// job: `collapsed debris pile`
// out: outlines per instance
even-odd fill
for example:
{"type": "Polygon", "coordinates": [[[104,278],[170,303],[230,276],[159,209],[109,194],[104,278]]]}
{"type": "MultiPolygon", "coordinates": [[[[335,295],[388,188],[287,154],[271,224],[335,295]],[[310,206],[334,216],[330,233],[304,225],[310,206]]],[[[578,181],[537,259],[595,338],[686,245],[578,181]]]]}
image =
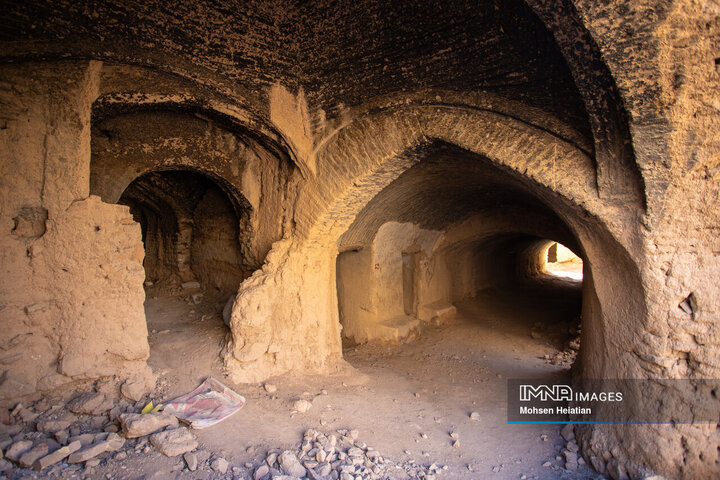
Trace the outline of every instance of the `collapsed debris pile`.
{"type": "Polygon", "coordinates": [[[426,466],[420,465],[411,460],[400,463],[396,463],[386,458],[373,448],[358,439],[359,431],[340,429],[333,433],[327,434],[310,428],[305,433],[302,442],[296,450],[273,450],[269,451],[264,462],[254,468],[253,480],[295,480],[303,478],[314,480],[366,480],[386,478],[408,477],[429,480],[435,480],[448,466],[433,464],[426,466]]]}
{"type": "MultiPolygon", "coordinates": [[[[563,349],[553,354],[546,354],[541,357],[545,363],[569,368],[574,362],[577,356],[580,346],[581,328],[575,325],[571,326],[566,330],[562,324],[554,325],[549,327],[537,321],[530,332],[531,338],[538,339],[546,338],[556,342],[564,340],[563,345],[563,349]]],[[[576,324],[580,325],[580,319],[578,318],[576,324]]]]}
{"type": "Polygon", "coordinates": [[[0,460],[0,472],[7,473],[18,468],[32,469],[46,476],[56,476],[68,469],[84,467],[86,471],[96,466],[104,459],[112,457],[119,460],[125,459],[129,453],[151,451],[148,442],[166,456],[180,455],[196,448],[198,444],[190,430],[180,426],[176,417],[163,413],[139,414],[143,401],[131,402],[122,398],[116,399],[98,392],[77,394],[69,403],[52,405],[45,398],[28,407],[19,402],[10,413],[6,408],[0,409],[0,450],[3,454],[0,460]]]}
{"type": "Polygon", "coordinates": [[[300,479],[323,480],[358,480],[405,477],[433,480],[448,467],[436,464],[420,465],[409,459],[397,464],[360,440],[358,430],[338,430],[328,434],[312,429],[307,430],[295,450],[271,449],[260,464],[245,463],[242,467],[234,466],[220,456],[198,449],[198,442],[192,430],[180,424],[175,416],[163,411],[142,412],[144,400],[134,402],[98,392],[76,394],[68,403],[60,402],[53,404],[46,398],[26,407],[20,402],[11,411],[0,407],[0,472],[9,477],[27,476],[29,469],[42,477],[63,478],[77,474],[89,475],[103,462],[122,461],[134,456],[151,454],[153,448],[164,455],[181,459],[173,470],[210,471],[215,475],[262,480],[287,480],[300,479]]]}

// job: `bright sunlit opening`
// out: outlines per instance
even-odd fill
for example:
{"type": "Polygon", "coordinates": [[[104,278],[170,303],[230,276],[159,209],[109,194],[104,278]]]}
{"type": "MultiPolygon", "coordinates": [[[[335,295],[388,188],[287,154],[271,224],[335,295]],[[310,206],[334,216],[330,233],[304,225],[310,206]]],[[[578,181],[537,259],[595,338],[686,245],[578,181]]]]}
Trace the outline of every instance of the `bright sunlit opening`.
{"type": "Polygon", "coordinates": [[[554,242],[548,248],[546,252],[546,266],[545,270],[548,274],[559,277],[563,277],[578,280],[583,280],[583,263],[581,258],[576,255],[566,247],[561,244],[554,242]]]}

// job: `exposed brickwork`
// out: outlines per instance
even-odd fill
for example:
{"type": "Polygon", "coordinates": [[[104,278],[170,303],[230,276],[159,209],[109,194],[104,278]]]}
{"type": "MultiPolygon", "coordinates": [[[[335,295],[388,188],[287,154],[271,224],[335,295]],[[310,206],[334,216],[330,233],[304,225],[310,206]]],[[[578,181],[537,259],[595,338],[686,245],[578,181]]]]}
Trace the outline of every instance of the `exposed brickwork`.
{"type": "MultiPolygon", "coordinates": [[[[0,340],[19,375],[3,375],[2,396],[52,387],[73,379],[109,374],[147,373],[138,230],[122,207],[105,205],[89,193],[97,192],[112,204],[139,175],[161,169],[189,169],[208,175],[235,203],[249,206],[241,248],[246,267],[261,268],[241,285],[231,320],[233,337],[225,350],[225,363],[234,380],[255,381],[292,370],[328,373],[343,368],[335,270],[338,246],[369,245],[383,225],[398,221],[409,245],[420,225],[439,230],[501,206],[520,223],[530,211],[547,220],[542,235],[568,240],[585,259],[582,344],[576,371],[585,377],[702,378],[720,376],[719,288],[720,162],[718,100],[720,18],[711,1],[608,0],[445,2],[254,2],[234,4],[181,1],[170,8],[157,2],[125,3],[111,0],[91,3],[34,0],[7,3],[1,42],[0,123],[0,207],[1,313],[8,327],[0,340]],[[444,196],[442,202],[414,193],[432,185],[444,196]],[[71,249],[76,232],[83,232],[87,252],[71,249]],[[127,343],[117,341],[119,325],[134,332],[127,343]],[[450,155],[453,172],[443,175],[441,155],[450,155]],[[28,362],[22,351],[49,352],[39,360],[28,362]],[[96,342],[85,356],[78,345],[82,337],[96,342]],[[477,193],[492,182],[495,198],[477,193]],[[112,360],[102,352],[112,345],[112,360]]],[[[614,478],[640,478],[657,473],[672,478],[711,478],[718,474],[718,429],[698,426],[595,426],[578,429],[578,439],[592,467],[614,478]]],[[[186,247],[192,213],[188,211],[177,220],[186,247]]],[[[458,249],[478,238],[458,239],[458,249]]],[[[669,393],[666,402],[681,401],[669,393]]]]}

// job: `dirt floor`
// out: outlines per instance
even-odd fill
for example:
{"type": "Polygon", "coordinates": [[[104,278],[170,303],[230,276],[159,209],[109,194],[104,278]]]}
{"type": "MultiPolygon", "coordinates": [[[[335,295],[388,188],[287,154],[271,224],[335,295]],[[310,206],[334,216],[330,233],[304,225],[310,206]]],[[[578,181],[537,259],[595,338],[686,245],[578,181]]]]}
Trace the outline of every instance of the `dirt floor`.
{"type": "MultiPolygon", "coordinates": [[[[130,443],[118,454],[106,454],[98,466],[56,468],[48,475],[63,478],[116,478],[131,479],[196,478],[249,478],[269,452],[297,448],[306,430],[313,429],[330,434],[339,429],[358,430],[360,440],[373,447],[394,465],[387,478],[421,477],[419,466],[437,465],[437,479],[568,479],[603,478],[581,465],[577,471],[567,471],[561,454],[566,442],[560,437],[560,425],[507,425],[506,378],[562,378],[567,376],[572,352],[560,353],[574,336],[579,292],[557,297],[555,289],[525,290],[520,297],[492,291],[458,305],[458,318],[449,325],[426,328],[418,339],[399,346],[368,344],[345,349],[345,358],[353,368],[340,376],[299,378],[289,375],[267,381],[278,389],[270,394],[263,385],[229,385],[248,400],[246,406],[232,417],[210,428],[197,431],[200,466],[194,473],[188,470],[182,456],[168,458],[143,443],[130,443]],[[230,462],[226,475],[220,475],[208,465],[219,456],[230,462]],[[313,404],[307,413],[294,412],[293,403],[302,398],[313,404]],[[469,416],[477,411],[477,421],[469,416]]],[[[220,316],[225,298],[206,299],[196,306],[188,297],[164,295],[149,289],[146,304],[151,350],[150,364],[160,381],[152,397],[159,402],[189,391],[209,375],[225,382],[218,354],[228,331],[220,316]]]]}

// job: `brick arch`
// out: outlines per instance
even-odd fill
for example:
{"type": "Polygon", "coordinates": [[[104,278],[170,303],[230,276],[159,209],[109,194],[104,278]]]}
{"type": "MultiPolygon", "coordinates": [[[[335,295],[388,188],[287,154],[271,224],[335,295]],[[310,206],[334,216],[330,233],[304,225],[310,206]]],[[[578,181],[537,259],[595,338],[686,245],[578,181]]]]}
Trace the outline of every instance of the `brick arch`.
{"type": "Polygon", "coordinates": [[[297,165],[298,161],[293,150],[282,135],[269,123],[259,118],[244,106],[232,103],[228,100],[216,98],[200,98],[189,90],[167,94],[150,87],[127,91],[118,91],[106,93],[97,98],[93,104],[92,115],[93,124],[115,116],[130,113],[153,112],[170,112],[195,116],[202,119],[211,121],[220,128],[239,137],[246,143],[257,149],[265,150],[269,154],[297,165]]]}
{"type": "MultiPolygon", "coordinates": [[[[573,145],[543,130],[497,114],[431,107],[381,112],[358,120],[342,129],[317,152],[317,185],[306,185],[301,195],[296,212],[296,225],[308,251],[330,256],[337,251],[337,241],[373,197],[438,146],[449,145],[488,160],[511,175],[524,179],[531,190],[564,222],[587,259],[584,289],[584,346],[580,355],[580,374],[589,378],[601,378],[606,375],[633,377],[639,375],[633,355],[611,339],[622,338],[632,342],[639,338],[648,320],[646,298],[636,258],[641,255],[639,221],[645,206],[638,191],[631,202],[621,195],[616,199],[602,198],[598,190],[596,167],[590,157],[573,145]]],[[[331,291],[328,321],[337,321],[337,297],[331,291]]]]}
{"type": "Polygon", "coordinates": [[[299,198],[296,216],[297,231],[312,243],[321,243],[329,238],[338,238],[352,222],[355,216],[371,198],[406,170],[422,159],[424,151],[440,143],[450,144],[488,159],[501,168],[506,168],[557,194],[568,204],[579,206],[588,213],[601,217],[609,210],[623,209],[642,210],[641,192],[636,192],[631,202],[621,195],[616,199],[601,199],[598,189],[596,166],[592,158],[571,142],[531,124],[495,112],[443,106],[422,105],[405,108],[387,109],[358,119],[335,132],[316,152],[317,175],[314,184],[306,185],[299,198]]]}
{"type": "Polygon", "coordinates": [[[106,203],[117,203],[119,199],[128,187],[136,180],[141,177],[150,173],[173,171],[182,171],[194,173],[204,176],[213,181],[227,196],[238,214],[244,211],[252,211],[253,207],[238,188],[222,176],[211,170],[183,160],[181,157],[171,162],[160,165],[149,165],[140,170],[127,171],[119,178],[111,191],[95,191],[90,193],[99,195],[106,203]]]}
{"type": "Polygon", "coordinates": [[[596,40],[597,33],[591,34],[576,5],[572,0],[560,0],[553,2],[545,2],[541,0],[524,0],[550,32],[571,73],[573,81],[583,102],[593,135],[595,155],[598,165],[598,182],[600,195],[607,199],[613,197],[639,198],[645,208],[647,203],[645,180],[636,161],[625,102],[617,87],[615,78],[608,67],[596,40]]]}

